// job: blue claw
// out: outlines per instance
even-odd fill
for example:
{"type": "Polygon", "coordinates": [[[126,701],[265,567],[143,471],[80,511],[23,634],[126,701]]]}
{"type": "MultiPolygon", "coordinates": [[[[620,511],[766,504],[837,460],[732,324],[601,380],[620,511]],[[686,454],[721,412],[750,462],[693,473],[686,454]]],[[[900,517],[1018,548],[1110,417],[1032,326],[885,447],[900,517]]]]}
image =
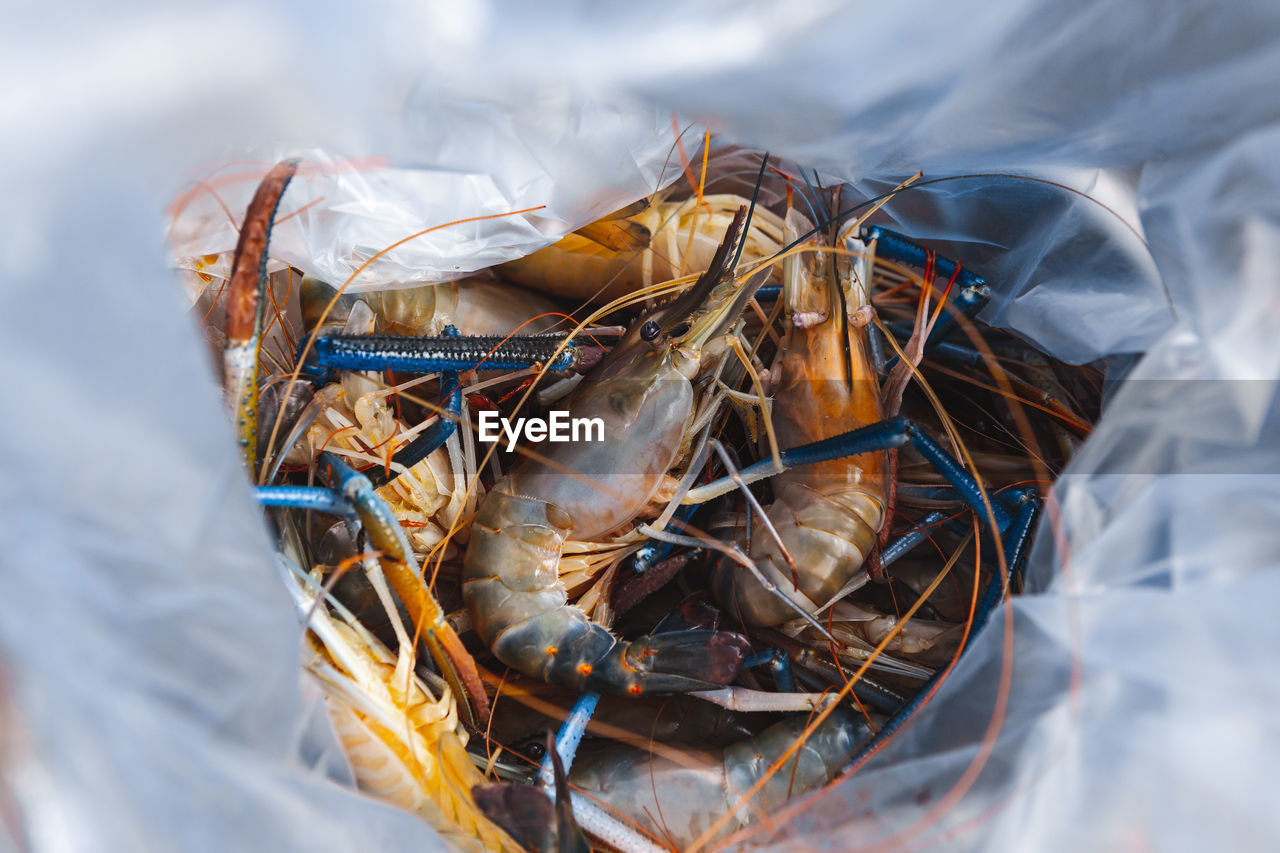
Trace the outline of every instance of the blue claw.
{"type": "MultiPolygon", "coordinates": [[[[947,282],[954,276],[956,282],[949,300],[955,311],[971,320],[985,307],[992,293],[985,279],[962,267],[957,272],[957,264],[948,258],[933,255],[933,263],[937,278],[947,282]]],[[[866,241],[875,240],[877,256],[882,256],[899,263],[923,269],[929,263],[930,251],[904,235],[876,225],[863,228],[862,239],[866,241]]],[[[957,320],[951,311],[943,311],[925,343],[926,353],[942,346],[944,341],[957,327],[957,320]]],[[[897,361],[896,356],[886,362],[883,369],[889,370],[897,361]]]]}
{"type": "Polygon", "coordinates": [[[431,373],[447,370],[462,371],[474,369],[493,370],[516,370],[542,364],[555,371],[570,370],[583,359],[585,349],[573,343],[564,344],[563,336],[472,336],[444,335],[436,337],[416,337],[377,334],[373,335],[331,335],[318,338],[314,341],[315,365],[319,370],[389,370],[408,373],[431,373]]]}
{"type": "Polygon", "coordinates": [[[758,666],[762,666],[768,670],[773,677],[779,691],[787,693],[798,692],[788,656],[781,650],[774,648],[770,648],[765,651],[754,654],[745,659],[741,668],[745,669],[758,666]]]}
{"type": "MultiPolygon", "coordinates": [[[[1004,554],[1010,582],[1022,576],[1030,540],[1030,534],[1039,513],[1041,503],[1035,489],[1014,490],[1013,495],[1018,505],[1017,517],[1004,530],[1004,554]]],[[[901,706],[890,718],[876,735],[864,744],[849,764],[856,764],[890,738],[922,705],[944,675],[946,669],[941,669],[925,683],[913,699],[901,706]]],[[[983,626],[999,601],[1004,585],[1004,579],[997,574],[993,579],[974,617],[971,637],[983,626]]]]}
{"type": "MultiPolygon", "coordinates": [[[[984,492],[973,477],[915,423],[905,418],[897,417],[809,444],[783,451],[781,455],[784,466],[788,468],[869,452],[897,448],[910,443],[952,486],[981,519],[986,520],[988,516],[984,492]]],[[[991,500],[991,513],[998,528],[1006,529],[1012,520],[1012,515],[1001,500],[991,500]]],[[[745,477],[754,467],[771,465],[771,460],[766,459],[742,471],[745,477]]]]}
{"type": "MultiPolygon", "coordinates": [[[[585,734],[587,726],[594,713],[600,697],[598,693],[588,692],[581,695],[564,721],[555,739],[555,749],[561,760],[566,774],[570,771],[578,748],[585,734]]],[[[554,769],[551,755],[547,754],[543,759],[538,777],[540,785],[549,792],[554,784],[554,769]]]]}
{"type": "Polygon", "coordinates": [[[895,562],[913,549],[924,540],[932,535],[931,528],[946,518],[945,514],[936,511],[930,513],[920,520],[915,530],[910,531],[887,545],[883,550],[881,556],[882,565],[886,567],[895,562]]]}
{"type": "Polygon", "coordinates": [[[318,487],[290,486],[261,486],[256,488],[256,494],[259,504],[263,506],[288,507],[319,511],[349,519],[357,518],[355,507],[342,495],[330,489],[318,487]]]}
{"type": "MultiPolygon", "coordinates": [[[[455,432],[461,416],[461,389],[457,371],[444,371],[442,379],[443,410],[436,422],[395,453],[390,460],[395,466],[403,466],[403,471],[411,468],[444,444],[455,432]]],[[[372,469],[367,475],[374,488],[382,486],[398,477],[400,472],[389,467],[372,469]]]]}

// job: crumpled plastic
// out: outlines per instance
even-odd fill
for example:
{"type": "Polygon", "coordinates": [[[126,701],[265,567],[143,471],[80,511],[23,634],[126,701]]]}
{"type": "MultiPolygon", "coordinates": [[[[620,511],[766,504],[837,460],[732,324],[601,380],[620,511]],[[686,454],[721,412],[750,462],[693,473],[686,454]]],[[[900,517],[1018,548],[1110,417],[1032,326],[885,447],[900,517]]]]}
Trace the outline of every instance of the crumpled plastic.
{"type": "MultiPolygon", "coordinates": [[[[173,261],[219,250],[261,169],[279,154],[323,151],[306,200],[324,199],[282,226],[273,253],[336,278],[368,250],[446,221],[546,204],[542,211],[443,229],[387,260],[387,278],[445,278],[534,248],[672,177],[671,130],[692,121],[872,194],[921,169],[925,180],[975,174],[904,193],[883,211],[890,222],[981,269],[997,293],[985,316],[1069,360],[1121,363],[1100,424],[1058,484],[1033,548],[1025,594],[994,614],[928,707],[856,776],[789,811],[751,840],[774,849],[891,850],[1276,849],[1280,831],[1273,804],[1280,766],[1280,626],[1272,612],[1280,596],[1280,425],[1276,411],[1280,186],[1280,103],[1269,94],[1280,74],[1280,6],[1008,0],[987,4],[708,3],[691,8],[423,2],[350,8],[331,4],[142,4],[109,13],[87,3],[9,11],[0,46],[5,79],[0,244],[0,350],[6,357],[0,503],[8,535],[0,556],[0,826],[32,850],[255,849],[438,849],[426,825],[341,787],[342,765],[298,673],[299,627],[278,581],[196,325],[171,271],[173,261]],[[225,178],[226,223],[174,230],[174,203],[201,181],[225,178]],[[214,171],[246,153],[253,165],[214,171]]],[[[220,205],[198,192],[187,214],[216,224],[220,205]]]]}

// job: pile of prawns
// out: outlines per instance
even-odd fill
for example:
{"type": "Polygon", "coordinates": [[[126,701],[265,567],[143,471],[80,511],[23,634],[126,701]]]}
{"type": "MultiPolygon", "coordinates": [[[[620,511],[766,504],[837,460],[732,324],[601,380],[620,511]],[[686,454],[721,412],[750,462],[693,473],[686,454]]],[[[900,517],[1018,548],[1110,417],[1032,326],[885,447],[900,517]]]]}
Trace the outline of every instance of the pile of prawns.
{"type": "Polygon", "coordinates": [[[990,291],[979,276],[866,220],[891,196],[841,210],[839,191],[804,190],[762,156],[733,151],[683,199],[655,195],[529,256],[455,282],[430,283],[322,282],[293,267],[268,274],[270,231],[298,162],[271,168],[247,209],[227,280],[199,300],[221,359],[226,394],[245,464],[280,544],[277,560],[307,630],[306,669],[324,690],[330,715],[360,788],[418,814],[459,849],[558,849],[691,850],[748,838],[755,819],[859,766],[922,707],[992,608],[1015,588],[1042,494],[1088,431],[1100,383],[970,319],[990,291]],[[604,422],[602,440],[501,448],[476,440],[476,413],[490,408],[507,416],[556,409],[604,422]],[[759,164],[749,198],[703,188],[736,184],[747,161],[759,164]]]}

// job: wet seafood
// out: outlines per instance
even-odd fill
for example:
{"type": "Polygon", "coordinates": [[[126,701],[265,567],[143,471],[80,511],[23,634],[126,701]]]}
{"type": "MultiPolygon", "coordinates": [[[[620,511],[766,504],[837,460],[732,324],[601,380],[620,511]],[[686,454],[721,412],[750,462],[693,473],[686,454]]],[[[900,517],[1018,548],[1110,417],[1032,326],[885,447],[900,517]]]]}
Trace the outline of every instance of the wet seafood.
{"type": "Polygon", "coordinates": [[[701,688],[730,681],[746,652],[746,640],[735,634],[691,630],[624,642],[568,604],[557,566],[563,543],[570,538],[597,539],[631,522],[657,491],[685,443],[694,411],[694,394],[690,381],[701,369],[703,353],[734,319],[750,291],[734,284],[729,261],[746,218],[743,207],[703,278],[678,301],[642,316],[569,401],[574,417],[607,415],[604,442],[552,445],[547,460],[524,463],[493,488],[481,505],[473,525],[464,570],[463,591],[479,636],[501,661],[527,674],[560,685],[611,693],[675,692],[701,688]],[[592,477],[585,485],[575,471],[592,477]]]}
{"type": "Polygon", "coordinates": [[[471,794],[472,787],[483,782],[483,775],[475,768],[465,749],[469,735],[458,719],[456,703],[449,688],[443,685],[435,692],[414,673],[411,649],[403,647],[395,654],[354,620],[339,620],[323,602],[318,602],[315,587],[295,576],[288,581],[310,630],[308,636],[314,654],[305,667],[325,691],[330,717],[361,788],[422,817],[456,847],[463,850],[512,851],[520,848],[476,807],[471,794]]]}
{"type": "MultiPolygon", "coordinates": [[[[867,341],[870,265],[861,242],[850,240],[854,256],[821,252],[821,241],[811,240],[803,247],[817,249],[793,258],[785,268],[782,294],[786,331],[772,371],[773,425],[780,446],[794,448],[882,420],[879,384],[867,341]]],[[[794,468],[772,478],[775,500],[751,529],[749,551],[761,570],[783,595],[812,615],[843,591],[872,551],[885,518],[887,488],[883,453],[867,453],[794,468]]],[[[711,584],[721,604],[746,625],[773,625],[794,618],[795,611],[729,559],[720,561],[711,584]]],[[[787,220],[788,243],[815,229],[793,210],[787,220]]]]}
{"type": "MultiPolygon", "coordinates": [[[[701,274],[709,265],[737,211],[750,200],[731,194],[721,194],[675,201],[642,202],[572,233],[543,250],[498,266],[501,276],[559,299],[606,303],[670,280],[701,274]]],[[[758,206],[744,232],[741,257],[745,263],[773,255],[783,246],[783,224],[777,215],[758,206]]]]}
{"type": "Polygon", "coordinates": [[[613,746],[580,752],[569,782],[584,793],[625,815],[646,831],[682,850],[726,813],[734,812],[734,819],[717,833],[724,836],[788,801],[821,786],[846,767],[859,745],[871,735],[871,728],[843,707],[832,713],[804,745],[764,787],[760,795],[748,806],[738,807],[746,791],[804,730],[807,717],[801,714],[773,725],[758,735],[719,750],[685,749],[679,762],[643,750],[613,746]]]}
{"type": "MultiPolygon", "coordinates": [[[[564,405],[573,417],[600,418],[603,441],[516,445],[516,456],[475,444],[473,407],[519,418],[549,356],[522,366],[485,361],[483,346],[554,353],[548,338],[502,340],[551,328],[563,317],[542,297],[486,278],[348,296],[312,279],[301,280],[299,344],[315,336],[488,334],[464,342],[447,364],[369,359],[303,375],[301,392],[271,378],[262,408],[280,407],[279,440],[257,430],[239,438],[269,504],[300,613],[308,624],[309,670],[321,683],[360,786],[420,815],[459,848],[513,850],[516,843],[478,808],[475,793],[494,777],[536,784],[524,742],[532,733],[514,696],[554,718],[575,707],[553,753],[569,749],[572,812],[589,835],[621,850],[655,850],[721,838],[789,799],[823,784],[916,711],[1015,578],[1035,516],[1033,480],[1047,482],[1028,449],[1044,439],[1059,466],[1086,432],[1092,391],[1013,339],[987,331],[1001,374],[981,352],[927,335],[925,297],[963,304],[934,278],[962,272],[883,228],[844,240],[834,220],[815,228],[791,207],[791,186],[764,194],[787,207],[745,214],[736,195],[654,202],[616,215],[500,272],[576,300],[612,298],[626,335],[590,340],[596,354],[564,405]],[[595,691],[631,697],[679,692],[681,725],[661,725],[662,707],[610,712],[588,727],[595,691]],[[877,325],[889,357],[919,365],[896,394],[910,419],[883,420],[877,325]],[[1044,418],[1030,434],[993,410],[1034,395],[1044,418]],[[706,719],[687,704],[705,699],[748,710],[706,719]],[[940,408],[960,412],[976,427],[961,442],[940,408]],[[877,551],[893,572],[868,584],[864,564],[877,551]],[[434,430],[440,439],[409,460],[397,452],[434,430]],[[673,301],[654,307],[650,287],[664,283],[673,301]],[[883,450],[901,447],[896,485],[883,450]],[[993,534],[999,532],[1007,575],[995,568],[993,534]],[[701,751],[711,731],[729,745],[701,751]],[[366,594],[358,620],[345,604],[366,594]],[[573,763],[572,745],[595,736],[573,763]],[[729,493],[709,512],[700,500],[729,493]],[[761,287],[781,280],[781,299],[761,287]],[[514,671],[489,673],[495,659],[514,671]]],[[[233,275],[239,300],[253,278],[253,312],[228,310],[226,377],[239,428],[254,423],[270,218],[288,180],[282,165],[250,208],[233,275]]],[[[501,792],[482,795],[486,809],[523,809],[531,800],[501,792]]],[[[964,299],[977,299],[986,282],[968,272],[964,299]]]]}

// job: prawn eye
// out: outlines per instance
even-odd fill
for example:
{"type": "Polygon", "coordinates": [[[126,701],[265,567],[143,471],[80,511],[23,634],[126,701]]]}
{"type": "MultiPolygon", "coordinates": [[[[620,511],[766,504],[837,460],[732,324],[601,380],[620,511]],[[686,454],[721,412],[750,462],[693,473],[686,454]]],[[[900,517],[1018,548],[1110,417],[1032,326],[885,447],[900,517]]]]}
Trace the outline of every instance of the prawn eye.
{"type": "Polygon", "coordinates": [[[652,341],[660,335],[661,331],[661,326],[655,321],[651,320],[644,323],[641,328],[639,333],[641,338],[646,341],[652,341]]]}

